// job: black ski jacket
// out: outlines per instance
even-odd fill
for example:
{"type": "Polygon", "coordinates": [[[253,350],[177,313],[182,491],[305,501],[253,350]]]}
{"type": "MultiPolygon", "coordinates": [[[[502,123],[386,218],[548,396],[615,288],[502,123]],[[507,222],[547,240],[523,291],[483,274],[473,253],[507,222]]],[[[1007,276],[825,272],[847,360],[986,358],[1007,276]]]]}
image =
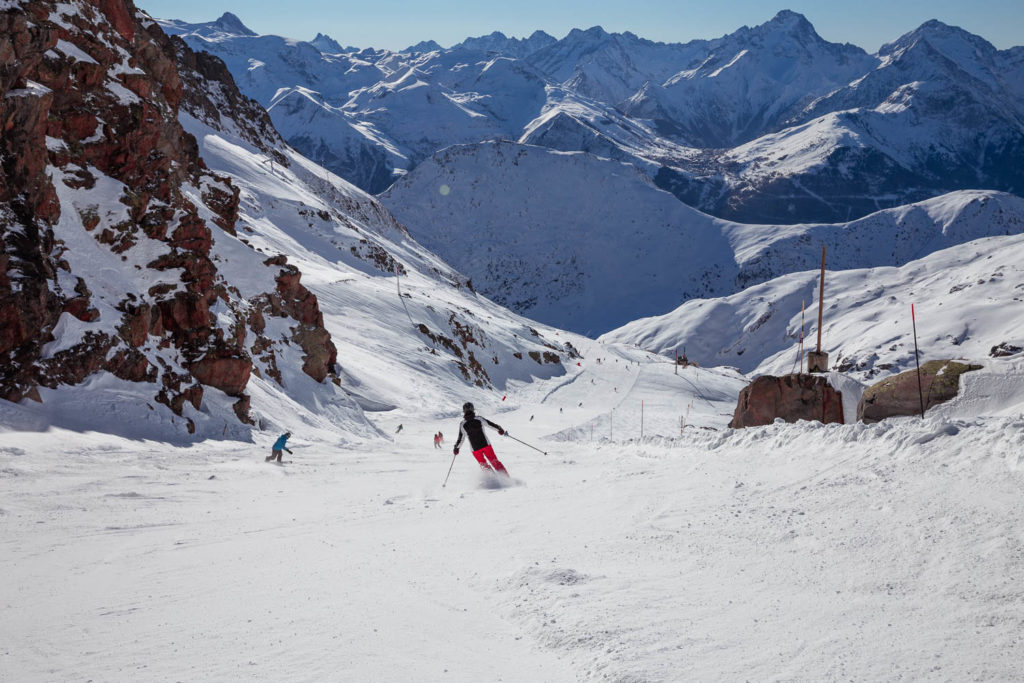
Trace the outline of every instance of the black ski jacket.
{"type": "Polygon", "coordinates": [[[473,414],[467,414],[460,424],[458,438],[453,447],[458,449],[464,438],[467,438],[474,452],[490,445],[482,424],[486,423],[493,428],[503,432],[503,428],[485,418],[479,417],[473,414]]]}

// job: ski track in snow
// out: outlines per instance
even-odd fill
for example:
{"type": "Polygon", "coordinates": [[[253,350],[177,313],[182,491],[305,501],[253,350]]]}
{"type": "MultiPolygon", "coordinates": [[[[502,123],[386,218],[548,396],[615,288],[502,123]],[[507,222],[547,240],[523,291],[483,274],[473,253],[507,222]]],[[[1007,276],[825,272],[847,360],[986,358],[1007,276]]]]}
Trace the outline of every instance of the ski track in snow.
{"type": "MultiPolygon", "coordinates": [[[[689,429],[678,437],[679,404],[659,420],[657,411],[680,386],[670,363],[615,364],[611,352],[604,364],[587,363],[575,383],[559,378],[522,386],[508,397],[519,407],[503,411],[501,400],[481,411],[548,455],[491,434],[514,480],[507,487],[481,474],[469,453],[458,455],[445,488],[455,425],[403,414],[404,430],[393,439],[344,448],[293,436],[291,463],[263,463],[269,443],[205,442],[186,448],[64,430],[4,433],[0,453],[0,566],[6,578],[0,589],[0,668],[10,680],[365,680],[369,681],[1014,680],[1024,675],[1021,634],[1024,630],[1024,506],[1023,417],[964,418],[953,404],[941,415],[870,425],[778,424],[746,430],[689,429]],[[586,426],[614,407],[617,439],[589,438],[586,426]],[[635,383],[621,397],[586,379],[635,383]],[[648,401],[646,439],[638,439],[640,397],[648,401]],[[451,435],[442,450],[428,445],[438,427],[451,435]]],[[[708,396],[723,375],[688,367],[679,372],[708,396]]],[[[693,402],[693,422],[722,422],[722,404],[693,402]]]]}

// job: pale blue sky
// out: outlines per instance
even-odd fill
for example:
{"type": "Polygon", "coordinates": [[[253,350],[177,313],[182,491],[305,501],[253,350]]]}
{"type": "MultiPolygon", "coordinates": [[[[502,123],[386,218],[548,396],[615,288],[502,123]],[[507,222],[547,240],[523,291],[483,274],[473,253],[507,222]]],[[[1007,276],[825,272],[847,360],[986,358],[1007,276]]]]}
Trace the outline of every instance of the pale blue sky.
{"type": "Polygon", "coordinates": [[[136,0],[137,5],[155,17],[181,19],[195,23],[214,20],[227,10],[235,14],[255,32],[308,40],[323,31],[343,45],[399,49],[430,38],[447,47],[468,37],[482,35],[497,30],[514,37],[525,37],[538,28],[560,39],[573,28],[603,27],[610,32],[631,31],[642,37],[662,42],[684,42],[698,38],[717,38],[744,25],[752,26],[769,20],[779,9],[790,9],[805,15],[825,40],[853,43],[871,52],[933,18],[982,36],[1000,49],[1024,44],[1024,0],[852,0],[840,2],[829,0],[794,1],[738,0],[520,0],[496,2],[485,0],[350,0],[136,0]]]}

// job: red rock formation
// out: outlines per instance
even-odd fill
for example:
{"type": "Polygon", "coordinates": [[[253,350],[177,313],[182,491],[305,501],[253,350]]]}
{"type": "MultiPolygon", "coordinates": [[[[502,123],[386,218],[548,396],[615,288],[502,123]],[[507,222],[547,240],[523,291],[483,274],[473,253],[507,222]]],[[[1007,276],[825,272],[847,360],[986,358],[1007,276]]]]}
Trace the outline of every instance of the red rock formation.
{"type": "MultiPolygon", "coordinates": [[[[211,173],[200,160],[197,142],[181,128],[177,117],[184,90],[176,61],[201,67],[206,76],[190,73],[190,103],[215,113],[224,105],[241,107],[256,119],[251,135],[272,133],[266,113],[238,93],[224,66],[209,56],[197,57],[180,41],[169,40],[155,23],[140,24],[131,0],[95,0],[81,4],[60,4],[52,0],[35,0],[0,12],[0,398],[12,400],[38,395],[33,387],[77,383],[104,369],[128,381],[153,382],[157,399],[180,414],[186,401],[199,408],[204,392],[194,380],[240,398],[235,411],[247,422],[248,403],[243,394],[253,365],[246,346],[257,344],[276,369],[272,342],[262,343],[262,306],[295,318],[295,339],[306,352],[304,371],[321,382],[337,358],[314,296],[301,285],[298,270],[289,266],[279,275],[275,290],[246,303],[218,271],[210,251],[216,239],[234,237],[240,195],[229,179],[211,173]],[[95,306],[87,284],[93,273],[73,273],[54,229],[64,210],[72,212],[84,231],[126,261],[142,241],[157,241],[162,254],[147,264],[156,283],[143,292],[126,292],[115,309],[121,320],[102,321],[112,310],[95,306]],[[61,206],[52,178],[81,193],[96,187],[99,173],[125,185],[120,201],[127,208],[128,220],[113,225],[88,206],[61,206]],[[116,333],[86,331],[81,339],[52,358],[43,358],[43,349],[64,312],[86,323],[107,323],[102,329],[116,333]],[[205,215],[182,190],[185,183],[202,190],[202,200],[215,217],[209,226],[200,216],[205,215]],[[221,301],[238,321],[227,330],[210,309],[221,301]],[[78,277],[74,292],[64,292],[57,283],[78,277]],[[217,88],[199,89],[203,79],[219,78],[217,88]],[[215,89],[224,100],[212,105],[206,100],[215,89]],[[167,273],[181,270],[180,282],[168,282],[167,273]],[[58,40],[73,45],[75,54],[58,46],[58,40]],[[142,350],[159,355],[157,365],[142,350]]],[[[253,267],[261,267],[261,256],[253,252],[253,267]]],[[[60,230],[76,229],[63,220],[60,230]]]]}
{"type": "Polygon", "coordinates": [[[230,396],[240,396],[243,392],[248,381],[252,368],[251,360],[247,357],[212,357],[208,356],[191,365],[189,369],[192,375],[202,384],[218,388],[230,396]]]}
{"type": "Polygon", "coordinates": [[[280,296],[281,309],[288,315],[303,323],[322,327],[323,319],[315,296],[300,283],[301,273],[295,266],[285,265],[276,278],[277,290],[280,296]]]}
{"type": "Polygon", "coordinates": [[[829,385],[825,377],[811,374],[791,374],[780,377],[770,376],[760,376],[741,391],[736,409],[730,427],[739,428],[772,424],[778,417],[790,423],[799,420],[815,420],[826,423],[844,423],[841,394],[829,385]]]}

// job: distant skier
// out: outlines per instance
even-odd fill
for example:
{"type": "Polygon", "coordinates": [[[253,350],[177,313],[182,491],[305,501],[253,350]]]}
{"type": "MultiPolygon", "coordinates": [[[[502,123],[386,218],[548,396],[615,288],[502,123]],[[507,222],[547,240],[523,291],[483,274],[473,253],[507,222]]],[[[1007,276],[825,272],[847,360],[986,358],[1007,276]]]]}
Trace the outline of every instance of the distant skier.
{"type": "Polygon", "coordinates": [[[435,449],[440,448],[440,442],[439,433],[435,433],[433,440],[435,449]]]}
{"type": "Polygon", "coordinates": [[[403,428],[403,424],[399,424],[397,428],[395,433],[397,434],[401,432],[403,428]]]}
{"type": "Polygon", "coordinates": [[[265,461],[268,462],[276,459],[277,463],[282,461],[282,451],[286,451],[291,455],[293,455],[292,451],[286,447],[287,440],[291,437],[291,432],[287,432],[278,438],[272,446],[271,455],[266,457],[265,461]]]}
{"type": "Polygon", "coordinates": [[[509,477],[507,470],[497,458],[484,430],[484,423],[497,430],[500,435],[504,435],[505,431],[502,427],[484,418],[476,416],[474,406],[468,402],[463,405],[464,416],[459,427],[459,434],[453,449],[453,455],[458,455],[460,446],[465,436],[473,450],[473,454],[482,469],[486,471],[493,470],[509,477]]]}

